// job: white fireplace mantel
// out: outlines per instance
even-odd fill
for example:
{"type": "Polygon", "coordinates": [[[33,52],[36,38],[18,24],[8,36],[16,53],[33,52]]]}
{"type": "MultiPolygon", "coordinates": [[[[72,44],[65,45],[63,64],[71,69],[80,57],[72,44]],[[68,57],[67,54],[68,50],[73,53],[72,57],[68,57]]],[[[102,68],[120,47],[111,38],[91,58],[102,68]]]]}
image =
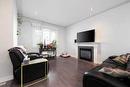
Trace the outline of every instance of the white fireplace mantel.
{"type": "Polygon", "coordinates": [[[95,42],[91,42],[87,43],[83,42],[85,43],[77,43],[77,54],[76,52],[77,55],[76,56],[78,57],[78,46],[90,46],[94,47],[94,60],[93,58],[94,61],[93,62],[97,64],[100,64],[102,62],[101,59],[101,52],[100,43],[95,42]]]}

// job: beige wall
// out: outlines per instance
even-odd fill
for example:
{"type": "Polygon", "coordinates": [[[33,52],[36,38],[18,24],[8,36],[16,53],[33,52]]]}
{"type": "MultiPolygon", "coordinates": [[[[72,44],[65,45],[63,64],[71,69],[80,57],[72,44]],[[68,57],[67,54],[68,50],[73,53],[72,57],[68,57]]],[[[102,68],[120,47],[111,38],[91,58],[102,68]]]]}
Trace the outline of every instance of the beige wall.
{"type": "Polygon", "coordinates": [[[13,0],[0,0],[0,82],[12,79],[13,77],[13,75],[12,70],[13,70],[12,66],[8,53],[8,49],[12,47],[18,43],[14,43],[17,41],[16,38],[16,33],[15,35],[17,28],[16,14],[15,1],[13,0]]]}

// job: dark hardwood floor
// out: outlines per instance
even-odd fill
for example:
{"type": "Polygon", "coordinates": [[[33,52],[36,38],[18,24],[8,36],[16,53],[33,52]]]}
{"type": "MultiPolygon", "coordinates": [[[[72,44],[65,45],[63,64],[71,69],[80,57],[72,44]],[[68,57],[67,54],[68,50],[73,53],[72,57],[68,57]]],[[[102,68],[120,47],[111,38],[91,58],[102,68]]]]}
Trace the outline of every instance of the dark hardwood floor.
{"type": "MultiPolygon", "coordinates": [[[[31,86],[32,87],[83,87],[82,85],[82,81],[84,72],[89,70],[93,68],[94,67],[96,66],[92,63],[88,62],[84,60],[80,60],[79,58],[79,60],[74,58],[59,58],[61,57],[57,58],[53,60],[49,60],[49,63],[50,65],[48,79],[46,80],[44,80],[38,83],[31,86]]],[[[9,81],[4,85],[0,87],[19,87],[19,85],[13,81],[9,81]]]]}

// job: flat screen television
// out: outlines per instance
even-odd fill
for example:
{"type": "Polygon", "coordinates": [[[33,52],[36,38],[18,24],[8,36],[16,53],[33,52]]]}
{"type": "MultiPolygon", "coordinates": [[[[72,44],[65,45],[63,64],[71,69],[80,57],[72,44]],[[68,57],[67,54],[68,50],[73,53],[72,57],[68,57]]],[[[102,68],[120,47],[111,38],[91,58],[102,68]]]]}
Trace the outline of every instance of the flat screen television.
{"type": "Polygon", "coordinates": [[[77,42],[95,42],[95,30],[88,30],[90,31],[86,31],[77,33],[77,42]]]}

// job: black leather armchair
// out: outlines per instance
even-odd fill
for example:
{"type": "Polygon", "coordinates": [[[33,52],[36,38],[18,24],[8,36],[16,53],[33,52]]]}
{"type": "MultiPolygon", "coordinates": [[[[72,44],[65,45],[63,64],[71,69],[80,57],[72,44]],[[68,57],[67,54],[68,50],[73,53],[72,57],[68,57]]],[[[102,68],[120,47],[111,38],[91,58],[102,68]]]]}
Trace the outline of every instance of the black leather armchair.
{"type": "Polygon", "coordinates": [[[24,64],[22,64],[24,59],[24,55],[20,52],[19,48],[15,47],[8,50],[9,51],[9,55],[11,59],[11,61],[13,65],[13,71],[14,79],[19,83],[21,83],[21,74],[23,78],[23,83],[25,83],[41,78],[46,77],[46,76],[48,73],[48,61],[46,59],[40,58],[41,57],[37,55],[39,54],[36,55],[36,53],[31,53],[27,54],[31,59],[29,63],[29,64],[22,65],[24,64]],[[22,75],[21,72],[21,67],[22,69],[22,75]],[[33,54],[34,56],[31,55],[33,54]],[[40,59],[37,59],[38,58],[40,59]]]}
{"type": "MultiPolygon", "coordinates": [[[[31,60],[39,58],[43,58],[43,57],[40,53],[36,52],[30,52],[28,53],[20,47],[14,47],[10,49],[9,50],[9,51],[14,50],[21,50],[23,54],[27,55],[30,59],[31,60]]],[[[25,48],[24,47],[24,49],[25,49],[25,48]]]]}

